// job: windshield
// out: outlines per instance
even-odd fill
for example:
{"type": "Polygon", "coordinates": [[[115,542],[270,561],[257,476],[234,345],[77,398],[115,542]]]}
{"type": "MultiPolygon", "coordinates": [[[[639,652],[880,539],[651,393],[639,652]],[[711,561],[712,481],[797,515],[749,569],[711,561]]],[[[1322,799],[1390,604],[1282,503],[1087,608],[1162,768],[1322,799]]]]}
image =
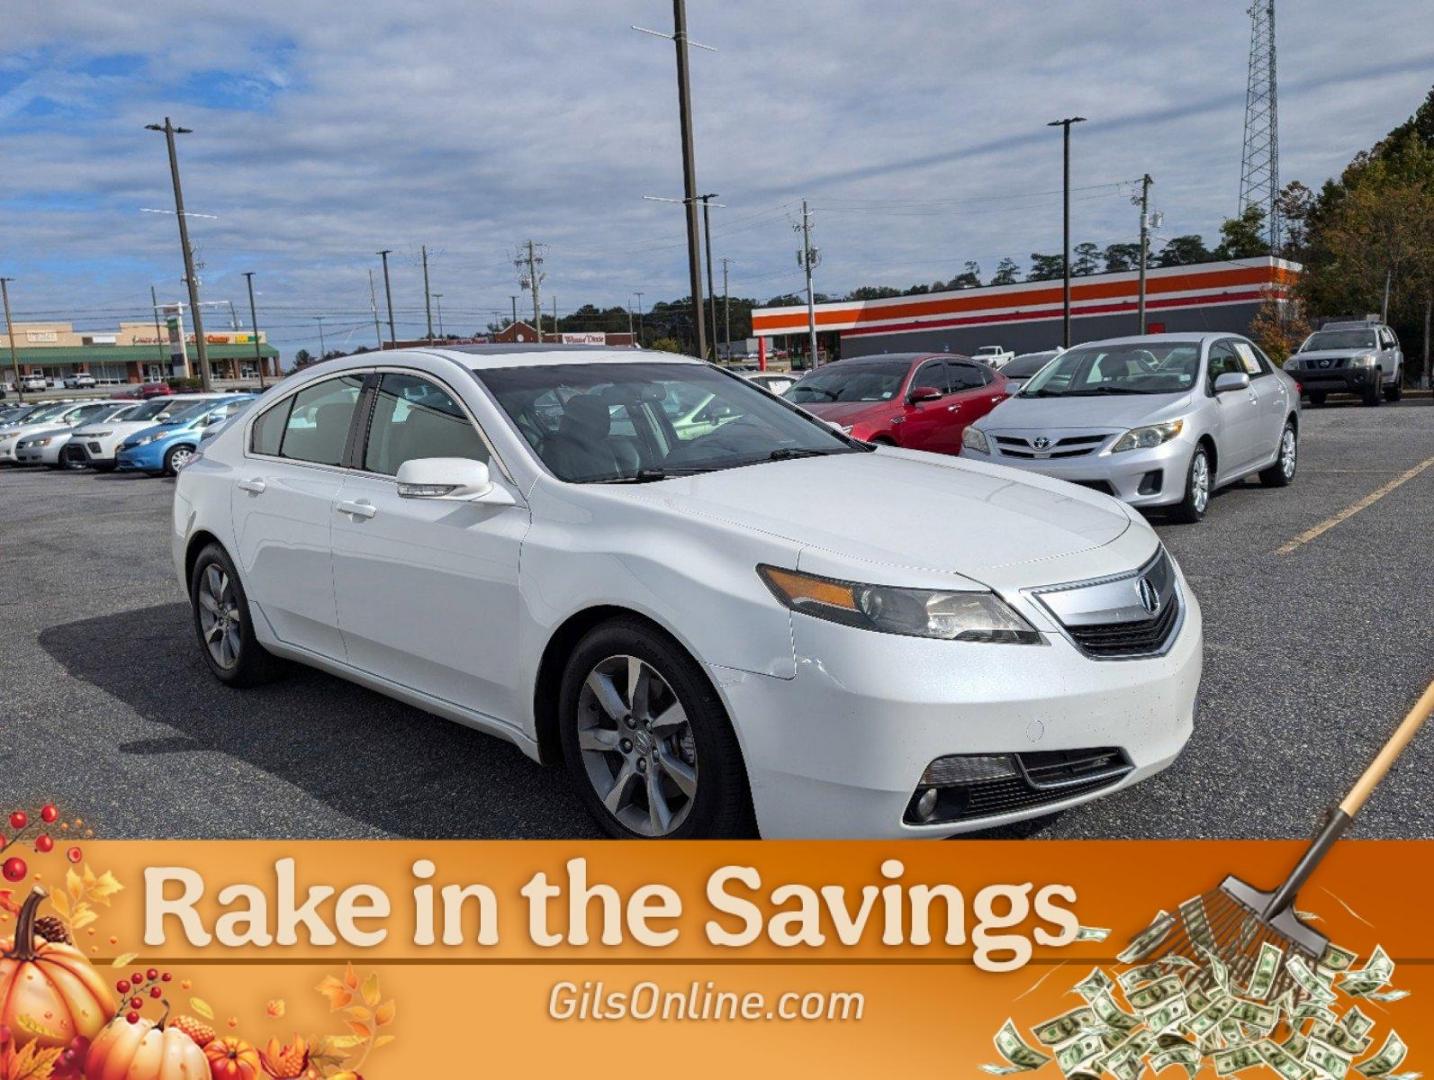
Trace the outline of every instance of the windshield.
{"type": "Polygon", "coordinates": [[[1312,334],[1301,347],[1299,351],[1358,349],[1374,349],[1378,348],[1373,331],[1360,329],[1323,331],[1312,334]]]}
{"type": "Polygon", "coordinates": [[[1054,351],[1026,354],[1015,357],[1001,371],[1008,378],[1025,378],[1034,375],[1057,355],[1054,351]]]}
{"type": "Polygon", "coordinates": [[[180,407],[171,400],[161,399],[155,399],[136,406],[133,412],[127,415],[126,421],[143,421],[155,419],[160,413],[180,407]]]}
{"type": "Polygon", "coordinates": [[[69,415],[67,419],[77,424],[106,415],[114,406],[109,403],[97,403],[79,408],[69,415]]]}
{"type": "Polygon", "coordinates": [[[1109,394],[1172,394],[1190,390],[1195,384],[1199,369],[1199,344],[1192,341],[1166,344],[1147,343],[1081,347],[1067,351],[1045,367],[1022,388],[1019,397],[1094,396],[1109,394]]]}
{"type": "Polygon", "coordinates": [[[560,479],[575,483],[652,481],[793,457],[858,452],[864,450],[815,419],[777,401],[739,378],[696,363],[625,362],[525,366],[475,372],[543,462],[560,479]]]}
{"type": "Polygon", "coordinates": [[[185,405],[174,407],[168,418],[162,422],[166,424],[178,424],[190,422],[215,408],[216,402],[212,399],[205,399],[185,405]]]}
{"type": "Polygon", "coordinates": [[[75,407],[72,402],[40,407],[25,417],[25,423],[40,422],[56,418],[75,407]]]}
{"type": "Polygon", "coordinates": [[[911,366],[910,359],[877,361],[841,362],[819,369],[804,376],[790,387],[782,396],[797,404],[816,404],[836,402],[873,402],[886,401],[896,397],[911,366]]]}

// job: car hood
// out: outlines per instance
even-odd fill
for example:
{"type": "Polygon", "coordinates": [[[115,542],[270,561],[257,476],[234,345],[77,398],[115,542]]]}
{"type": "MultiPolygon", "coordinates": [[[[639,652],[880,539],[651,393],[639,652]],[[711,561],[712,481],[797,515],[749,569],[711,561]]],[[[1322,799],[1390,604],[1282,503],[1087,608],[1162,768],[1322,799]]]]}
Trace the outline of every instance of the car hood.
{"type": "Polygon", "coordinates": [[[75,431],[75,436],[91,436],[101,432],[110,432],[115,434],[128,435],[155,426],[149,419],[140,421],[113,421],[87,424],[75,431]]]}
{"type": "Polygon", "coordinates": [[[44,430],[58,427],[63,428],[67,426],[51,420],[30,424],[22,424],[0,429],[0,438],[9,438],[15,436],[24,438],[44,430]]]}
{"type": "Polygon", "coordinates": [[[71,435],[74,429],[63,425],[43,424],[24,429],[20,438],[21,442],[25,439],[62,434],[71,435]]]}
{"type": "Polygon", "coordinates": [[[1161,422],[1184,414],[1191,407],[1193,395],[1189,391],[1178,394],[1146,395],[1124,395],[1060,398],[1009,397],[975,424],[982,430],[1039,430],[1059,428],[1064,431],[1086,428],[1107,431],[1161,422]]]}
{"type": "Polygon", "coordinates": [[[152,434],[173,435],[179,434],[187,429],[188,425],[184,424],[161,423],[157,424],[146,424],[127,434],[127,440],[140,436],[147,436],[152,434]]]}
{"type": "Polygon", "coordinates": [[[1320,350],[1311,350],[1293,354],[1291,358],[1299,361],[1312,360],[1346,358],[1356,356],[1369,355],[1379,351],[1371,346],[1359,348],[1320,350]]]}
{"type": "Polygon", "coordinates": [[[849,425],[888,406],[889,402],[814,402],[797,405],[799,407],[823,420],[849,425]]]}
{"type": "MultiPolygon", "coordinates": [[[[1045,477],[961,459],[884,447],[876,451],[791,460],[604,490],[660,506],[684,517],[705,517],[789,540],[824,556],[803,566],[812,566],[856,562],[927,572],[919,576],[959,575],[986,584],[1011,577],[1001,569],[1061,559],[1114,542],[1131,528],[1131,518],[1117,500],[1045,477]]],[[[902,574],[899,581],[910,582],[913,574],[902,574]]]]}

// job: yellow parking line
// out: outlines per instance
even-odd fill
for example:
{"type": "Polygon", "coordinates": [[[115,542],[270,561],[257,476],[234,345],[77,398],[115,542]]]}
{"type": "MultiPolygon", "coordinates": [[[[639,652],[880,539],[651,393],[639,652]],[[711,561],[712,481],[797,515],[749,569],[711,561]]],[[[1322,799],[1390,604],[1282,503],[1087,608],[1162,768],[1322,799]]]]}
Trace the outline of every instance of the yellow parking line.
{"type": "Polygon", "coordinates": [[[1329,518],[1287,542],[1275,551],[1275,555],[1287,555],[1370,506],[1403,484],[1434,464],[1434,457],[1430,457],[1329,518]]]}

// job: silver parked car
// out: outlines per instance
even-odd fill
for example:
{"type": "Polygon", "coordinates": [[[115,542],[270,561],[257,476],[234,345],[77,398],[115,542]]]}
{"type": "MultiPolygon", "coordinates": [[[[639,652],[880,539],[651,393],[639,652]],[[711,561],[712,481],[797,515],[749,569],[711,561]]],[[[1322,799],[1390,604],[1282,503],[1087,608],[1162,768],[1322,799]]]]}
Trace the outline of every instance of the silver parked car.
{"type": "Polygon", "coordinates": [[[1381,400],[1396,402],[1401,399],[1404,362],[1402,350],[1393,329],[1380,322],[1329,322],[1307,338],[1296,353],[1285,362],[1283,369],[1299,382],[1312,404],[1323,405],[1329,392],[1356,394],[1368,406],[1379,405],[1381,400]]]}
{"type": "Polygon", "coordinates": [[[1090,343],[1072,348],[1042,368],[1022,389],[964,431],[962,453],[965,457],[1033,471],[1100,490],[1138,507],[1171,507],[1176,518],[1191,523],[1203,518],[1214,489],[1256,472],[1266,486],[1285,486],[1295,478],[1300,417],[1298,384],[1280,370],[1248,338],[1226,333],[1140,336],[1090,343]]]}

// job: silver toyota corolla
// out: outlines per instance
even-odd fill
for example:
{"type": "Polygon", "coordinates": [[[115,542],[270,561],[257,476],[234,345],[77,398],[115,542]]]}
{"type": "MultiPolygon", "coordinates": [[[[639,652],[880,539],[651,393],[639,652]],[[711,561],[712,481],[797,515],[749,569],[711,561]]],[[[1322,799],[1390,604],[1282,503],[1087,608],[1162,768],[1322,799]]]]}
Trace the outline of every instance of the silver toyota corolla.
{"type": "Polygon", "coordinates": [[[964,431],[962,455],[1033,471],[1100,490],[1139,507],[1171,507],[1176,518],[1192,523],[1204,517],[1213,490],[1255,472],[1266,486],[1286,486],[1295,476],[1300,419],[1298,386],[1245,337],[1226,333],[1139,336],[1090,343],[1073,348],[1051,362],[1014,395],[964,431]]]}

